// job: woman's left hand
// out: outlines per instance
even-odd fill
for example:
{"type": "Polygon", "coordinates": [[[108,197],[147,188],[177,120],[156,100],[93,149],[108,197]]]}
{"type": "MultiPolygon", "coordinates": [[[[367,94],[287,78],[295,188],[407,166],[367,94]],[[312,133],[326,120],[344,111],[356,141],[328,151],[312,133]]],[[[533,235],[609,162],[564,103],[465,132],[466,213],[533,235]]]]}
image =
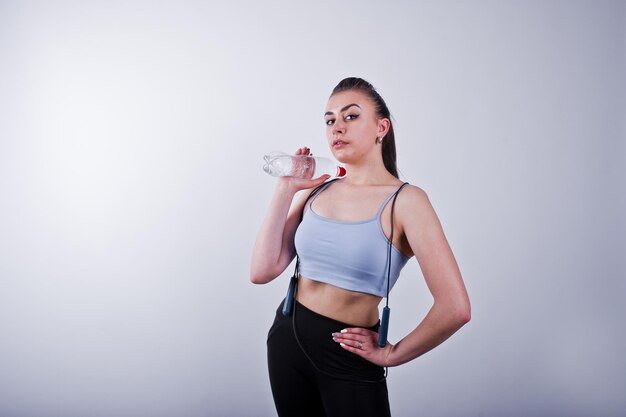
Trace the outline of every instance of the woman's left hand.
{"type": "Polygon", "coordinates": [[[379,366],[391,366],[388,359],[393,347],[392,343],[387,343],[382,349],[378,345],[378,333],[364,328],[347,328],[332,334],[333,340],[338,343],[342,348],[360,356],[365,359],[379,366]]]}

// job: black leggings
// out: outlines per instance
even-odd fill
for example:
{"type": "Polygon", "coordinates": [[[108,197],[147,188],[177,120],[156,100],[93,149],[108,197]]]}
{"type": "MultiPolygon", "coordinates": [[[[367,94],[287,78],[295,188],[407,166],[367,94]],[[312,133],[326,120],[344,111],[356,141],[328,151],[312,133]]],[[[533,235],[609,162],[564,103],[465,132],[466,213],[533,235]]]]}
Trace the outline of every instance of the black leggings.
{"type": "MultiPolygon", "coordinates": [[[[337,343],[332,340],[331,334],[347,327],[358,327],[329,318],[314,312],[295,301],[294,309],[297,339],[294,334],[292,317],[285,317],[282,313],[282,302],[277,310],[275,320],[269,331],[267,342],[270,383],[279,417],[329,417],[354,415],[361,417],[373,416],[380,417],[390,416],[387,386],[384,377],[384,369],[344,349],[337,343]]],[[[368,329],[378,331],[379,324],[368,329]]]]}

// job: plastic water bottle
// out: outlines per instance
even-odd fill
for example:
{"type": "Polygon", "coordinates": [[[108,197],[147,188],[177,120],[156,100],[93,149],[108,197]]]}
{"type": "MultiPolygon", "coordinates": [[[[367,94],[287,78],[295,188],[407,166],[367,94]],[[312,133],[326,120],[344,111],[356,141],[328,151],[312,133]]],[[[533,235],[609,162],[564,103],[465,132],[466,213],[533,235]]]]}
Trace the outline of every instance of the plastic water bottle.
{"type": "Polygon", "coordinates": [[[332,177],[344,177],[346,174],[346,168],[338,166],[331,160],[327,158],[302,155],[292,155],[276,151],[264,156],[265,164],[263,168],[265,172],[273,176],[291,176],[304,179],[314,179],[326,174],[332,177]]]}

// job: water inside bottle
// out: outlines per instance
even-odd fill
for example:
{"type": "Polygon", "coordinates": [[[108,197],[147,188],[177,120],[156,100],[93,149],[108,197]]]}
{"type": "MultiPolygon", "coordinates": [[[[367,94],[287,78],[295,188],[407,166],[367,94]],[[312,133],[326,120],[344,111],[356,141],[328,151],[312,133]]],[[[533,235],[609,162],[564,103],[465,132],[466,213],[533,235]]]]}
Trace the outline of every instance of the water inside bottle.
{"type": "Polygon", "coordinates": [[[316,161],[313,157],[301,156],[293,158],[293,169],[292,176],[299,178],[308,179],[312,179],[315,172],[316,161]]]}

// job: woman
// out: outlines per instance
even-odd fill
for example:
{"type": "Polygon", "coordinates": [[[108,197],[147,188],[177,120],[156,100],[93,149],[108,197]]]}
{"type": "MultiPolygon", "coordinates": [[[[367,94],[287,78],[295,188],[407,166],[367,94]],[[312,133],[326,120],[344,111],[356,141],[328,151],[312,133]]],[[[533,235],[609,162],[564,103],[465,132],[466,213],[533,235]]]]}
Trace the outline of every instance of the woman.
{"type": "MultiPolygon", "coordinates": [[[[470,303],[460,272],[437,217],[425,192],[417,186],[403,185],[397,175],[394,133],[387,106],[371,84],[359,78],[346,78],[337,85],[329,98],[324,116],[328,144],[335,158],[346,166],[348,177],[326,183],[327,175],[311,180],[284,177],[280,178],[254,247],[251,263],[251,282],[258,284],[268,283],[281,274],[298,254],[299,258],[299,277],[293,315],[285,316],[280,305],[268,336],[268,359],[271,387],[279,416],[389,416],[390,412],[384,368],[403,364],[436,347],[470,320],[470,303]],[[415,329],[398,342],[379,345],[379,303],[393,284],[405,263],[412,256],[416,257],[434,301],[432,308],[415,329]],[[296,192],[307,189],[291,210],[292,201],[296,192]],[[390,236],[393,249],[387,250],[390,236]]],[[[295,155],[310,155],[310,148],[299,148],[295,155]]]]}

